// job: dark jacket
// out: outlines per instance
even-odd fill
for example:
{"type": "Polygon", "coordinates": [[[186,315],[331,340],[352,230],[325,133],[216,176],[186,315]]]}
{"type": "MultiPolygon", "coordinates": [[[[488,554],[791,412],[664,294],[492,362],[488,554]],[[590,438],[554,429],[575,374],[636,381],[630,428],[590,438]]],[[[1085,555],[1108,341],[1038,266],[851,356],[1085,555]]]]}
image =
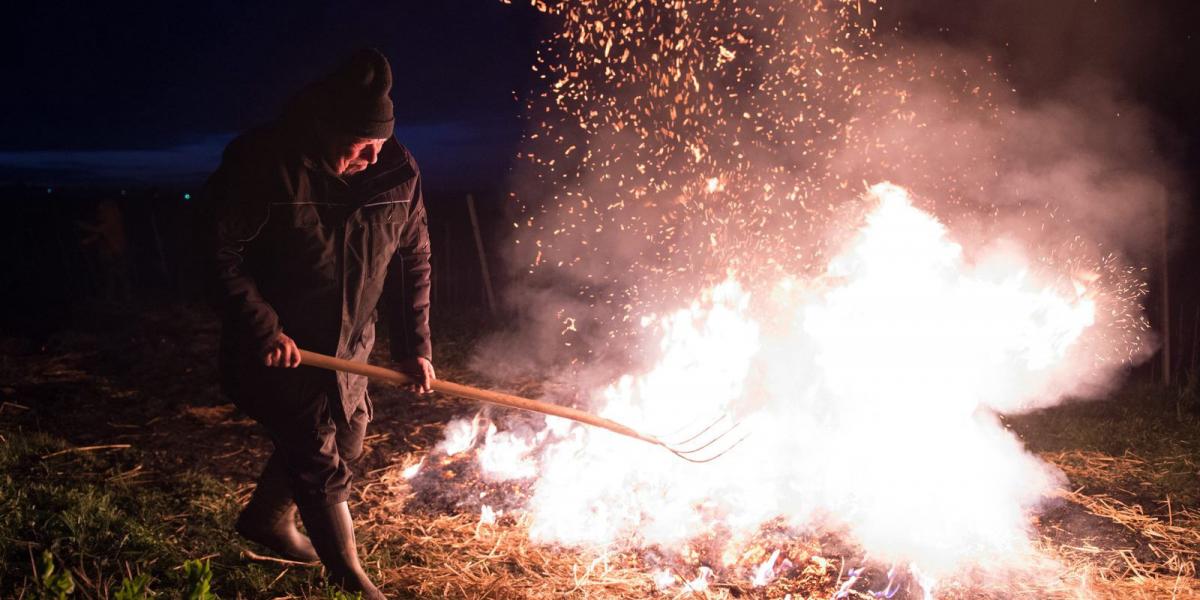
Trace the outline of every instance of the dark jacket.
{"type": "Polygon", "coordinates": [[[220,359],[223,390],[252,416],[286,408],[288,401],[317,387],[340,396],[343,419],[365,401],[366,381],[363,377],[302,367],[293,369],[263,367],[262,354],[269,341],[282,329],[301,348],[364,362],[373,347],[376,317],[381,311],[389,325],[392,357],[396,360],[414,356],[431,357],[429,330],[430,248],[419,171],[411,154],[393,138],[386,142],[376,164],[346,181],[334,175],[314,158],[302,127],[288,126],[288,122],[243,134],[227,147],[220,166],[204,186],[199,220],[214,304],[223,319],[220,359]]]}

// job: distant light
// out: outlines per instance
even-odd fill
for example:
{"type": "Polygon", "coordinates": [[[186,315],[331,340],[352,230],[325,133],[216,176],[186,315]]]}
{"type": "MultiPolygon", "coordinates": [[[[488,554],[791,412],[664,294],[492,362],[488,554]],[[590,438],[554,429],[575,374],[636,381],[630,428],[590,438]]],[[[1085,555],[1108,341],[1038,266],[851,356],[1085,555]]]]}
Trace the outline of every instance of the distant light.
{"type": "Polygon", "coordinates": [[[191,194],[189,193],[184,193],[183,195],[183,199],[186,201],[190,200],[191,198],[191,194]]]}
{"type": "Polygon", "coordinates": [[[46,193],[48,194],[52,194],[53,192],[53,188],[48,187],[47,189],[46,187],[46,193]]]}

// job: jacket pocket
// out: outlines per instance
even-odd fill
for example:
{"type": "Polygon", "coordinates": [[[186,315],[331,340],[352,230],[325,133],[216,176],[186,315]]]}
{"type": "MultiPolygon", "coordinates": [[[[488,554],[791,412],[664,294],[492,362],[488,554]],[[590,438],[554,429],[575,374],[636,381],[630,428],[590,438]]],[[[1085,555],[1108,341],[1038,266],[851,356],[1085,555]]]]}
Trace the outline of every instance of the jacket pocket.
{"type": "Polygon", "coordinates": [[[395,250],[406,213],[402,204],[393,204],[389,203],[365,207],[359,211],[357,226],[362,228],[362,247],[365,279],[378,280],[386,276],[391,257],[395,250]]]}

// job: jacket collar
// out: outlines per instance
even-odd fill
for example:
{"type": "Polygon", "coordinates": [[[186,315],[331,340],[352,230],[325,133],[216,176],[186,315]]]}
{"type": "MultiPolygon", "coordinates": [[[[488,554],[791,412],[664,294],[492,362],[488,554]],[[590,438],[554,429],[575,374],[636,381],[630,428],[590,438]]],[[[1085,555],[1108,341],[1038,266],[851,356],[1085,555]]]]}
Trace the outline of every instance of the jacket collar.
{"type": "Polygon", "coordinates": [[[369,198],[400,186],[416,176],[416,171],[407,153],[393,136],[384,143],[377,162],[362,173],[351,178],[348,182],[351,189],[359,197],[369,198]],[[365,193],[360,196],[359,192],[365,193]]]}

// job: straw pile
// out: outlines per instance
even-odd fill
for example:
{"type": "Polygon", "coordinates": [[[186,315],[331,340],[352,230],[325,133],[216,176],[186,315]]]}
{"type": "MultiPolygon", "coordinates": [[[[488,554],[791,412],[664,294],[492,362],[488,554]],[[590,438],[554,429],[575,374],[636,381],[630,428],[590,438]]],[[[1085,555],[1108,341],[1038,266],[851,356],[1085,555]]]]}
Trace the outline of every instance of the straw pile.
{"type": "MultiPolygon", "coordinates": [[[[863,566],[863,555],[837,541],[836,537],[772,530],[747,543],[731,566],[722,567],[720,558],[705,554],[703,539],[684,551],[616,549],[606,552],[577,550],[539,544],[528,537],[529,524],[519,510],[482,509],[488,500],[516,505],[525,490],[491,488],[475,479],[467,460],[436,459],[416,450],[371,475],[355,508],[372,561],[386,587],[420,598],[564,598],[833,598],[841,588],[847,598],[873,598],[867,591],[882,589],[887,582],[886,565],[873,565],[852,587],[844,589],[851,567],[863,566]],[[769,582],[760,588],[751,584],[751,570],[768,559],[773,549],[781,549],[769,582]],[[435,487],[461,498],[457,506],[429,491],[435,487]],[[421,460],[432,461],[413,479],[413,467],[421,460]],[[709,577],[702,576],[708,566],[717,571],[709,577]]],[[[936,590],[937,598],[1200,598],[1196,567],[1200,556],[1200,515],[1192,508],[1171,507],[1165,519],[1108,494],[1062,491],[1059,504],[1039,521],[1040,547],[1049,558],[1036,577],[1014,576],[1001,584],[973,584],[969,573],[958,582],[946,582],[936,590]]],[[[1135,457],[1115,457],[1079,451],[1043,455],[1062,468],[1072,481],[1128,481],[1171,465],[1151,465],[1135,457]]],[[[921,597],[915,580],[901,581],[901,596],[921,597]]]]}
{"type": "Polygon", "coordinates": [[[1043,530],[1043,542],[1068,568],[1064,581],[1076,580],[1081,597],[1147,599],[1200,597],[1200,581],[1196,578],[1200,552],[1200,513],[1193,507],[1176,507],[1169,496],[1159,501],[1149,500],[1134,491],[1138,488],[1152,488],[1151,483],[1171,473],[1186,472],[1195,477],[1197,468],[1184,456],[1169,457],[1152,463],[1134,455],[1112,456],[1087,450],[1043,454],[1066,473],[1072,482],[1086,487],[1060,493],[1062,498],[1125,534],[1121,536],[1100,536],[1101,540],[1083,538],[1076,543],[1064,543],[1043,530]],[[1143,505],[1157,506],[1163,514],[1148,515],[1143,505]],[[1114,494],[1129,496],[1127,501],[1114,498],[1114,494]]]}

